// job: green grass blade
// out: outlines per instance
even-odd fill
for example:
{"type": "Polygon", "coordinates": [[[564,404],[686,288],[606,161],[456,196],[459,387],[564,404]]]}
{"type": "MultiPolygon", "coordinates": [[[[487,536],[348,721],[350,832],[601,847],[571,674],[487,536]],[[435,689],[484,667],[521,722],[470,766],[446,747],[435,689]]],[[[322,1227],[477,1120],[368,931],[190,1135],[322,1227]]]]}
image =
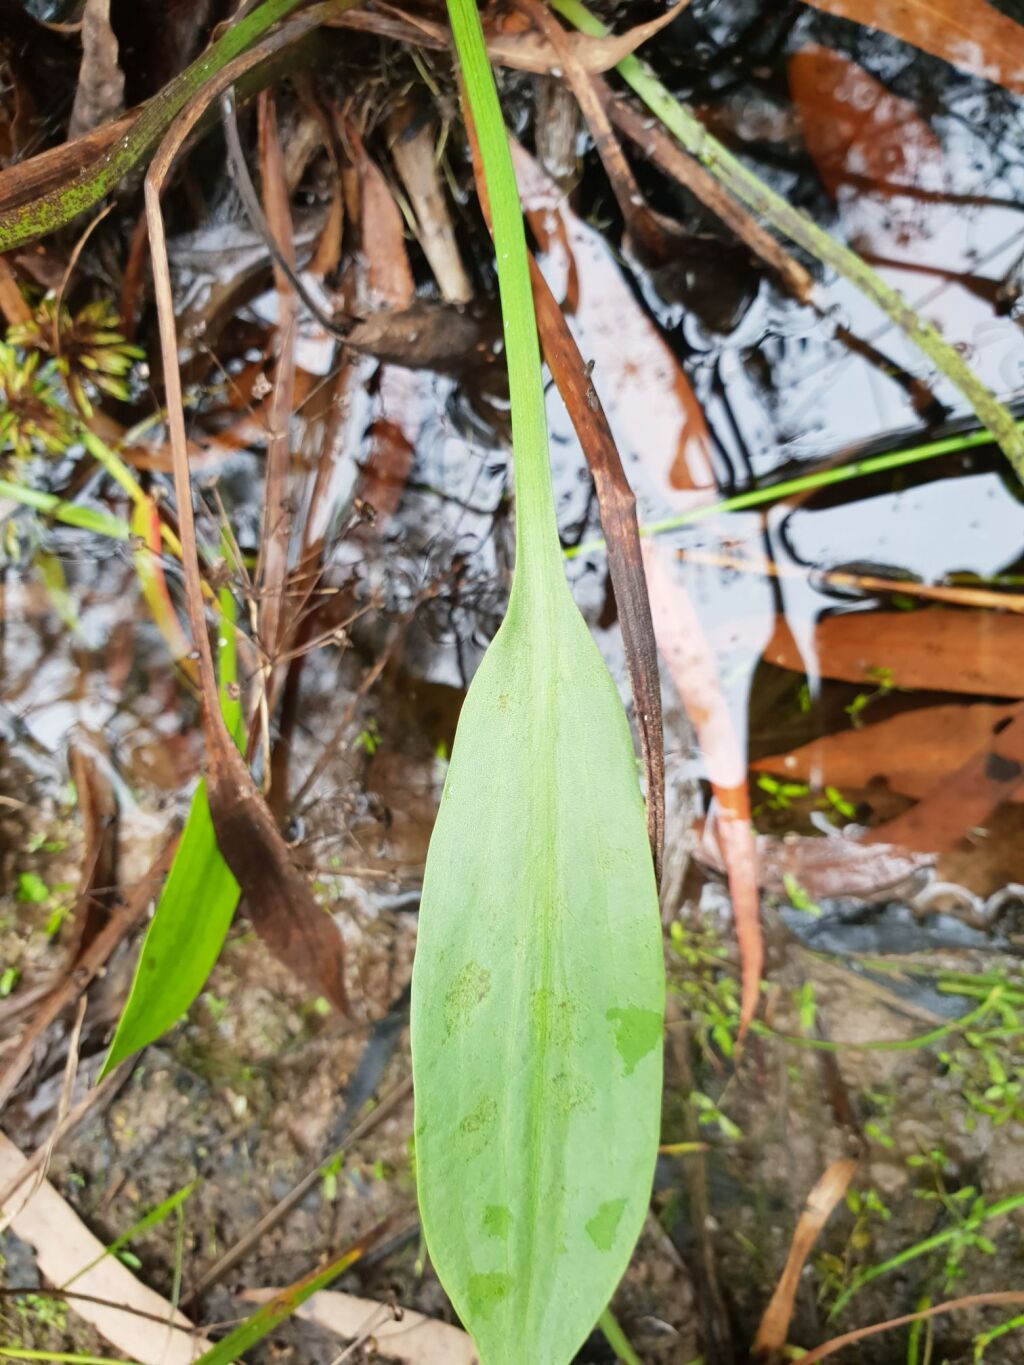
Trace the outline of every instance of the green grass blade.
{"type": "MultiPolygon", "coordinates": [[[[239,887],[218,849],[204,781],[196,789],[168,878],[143,943],[130,994],[120,1019],[100,1077],[107,1074],[126,1057],[157,1039],[186,1012],[204,985],[222,947],[239,898],[239,887]]],[[[242,713],[237,691],[237,657],[234,631],[235,611],[232,595],[224,588],[220,593],[221,617],[218,641],[221,709],[230,734],[240,743],[242,735],[242,713]]]]}
{"type": "Polygon", "coordinates": [[[6,498],[50,516],[67,525],[86,530],[117,540],[130,540],[131,528],[127,521],[98,510],[63,501],[58,497],[14,480],[0,479],[0,498],[6,498]]]}
{"type": "Polygon", "coordinates": [[[187,1200],[198,1186],[199,1180],[194,1180],[179,1189],[146,1213],[100,1252],[94,1259],[86,1264],[60,1287],[66,1290],[96,1265],[111,1255],[115,1255],[132,1240],[163,1221],[167,1216],[187,1200]]]}
{"type": "Polygon", "coordinates": [[[656,888],[633,747],[621,700],[566,584],[561,565],[550,478],[540,365],[521,214],[501,115],[474,0],[449,0],[449,9],[492,208],[512,404],[517,530],[516,573],[508,612],[467,693],[427,861],[413,980],[412,1028],[418,1186],[421,1214],[433,1264],[487,1365],[566,1365],[593,1327],[625,1269],[646,1213],[659,1133],[664,976],[656,888]]]}
{"type": "Polygon", "coordinates": [[[197,1360],[196,1365],[233,1365],[242,1353],[265,1338],[276,1327],[290,1316],[308,1299],[339,1277],[365,1253],[365,1238],[324,1269],[309,1276],[289,1288],[261,1307],[233,1331],[197,1360]]]}

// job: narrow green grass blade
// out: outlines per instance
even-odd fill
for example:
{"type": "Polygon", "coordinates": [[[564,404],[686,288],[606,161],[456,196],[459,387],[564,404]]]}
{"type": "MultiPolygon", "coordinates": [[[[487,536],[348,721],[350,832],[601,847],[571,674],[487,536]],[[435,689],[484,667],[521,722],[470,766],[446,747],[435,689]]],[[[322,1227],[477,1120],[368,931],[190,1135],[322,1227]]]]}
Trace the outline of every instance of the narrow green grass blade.
{"type": "MultiPolygon", "coordinates": [[[[201,990],[219,954],[239,899],[239,887],[218,849],[204,782],[198,783],[168,878],[143,943],[133,983],[101,1073],[105,1076],[126,1057],[157,1039],[186,1012],[201,990]]],[[[235,607],[230,592],[220,591],[221,623],[218,637],[221,709],[230,733],[240,742],[242,737],[242,710],[237,694],[237,661],[234,631],[235,607]]]]}
{"type": "Polygon", "coordinates": [[[474,0],[449,0],[449,12],[480,146],[492,211],[511,393],[516,492],[517,564],[509,610],[467,693],[427,861],[413,980],[412,1025],[418,1191],[426,1238],[437,1273],[488,1365],[566,1365],[594,1325],[628,1263],[646,1212],[659,1135],[664,978],[657,896],[633,746],[621,699],[563,579],[548,461],[541,372],[521,214],[501,115],[474,0]]]}
{"type": "Polygon", "coordinates": [[[366,1253],[362,1241],[326,1267],[292,1286],[261,1307],[233,1331],[197,1360],[196,1365],[233,1365],[245,1351],[263,1339],[314,1294],[329,1285],[366,1253]]]}
{"type": "Polygon", "coordinates": [[[134,1239],[161,1222],[188,1199],[201,1182],[194,1180],[174,1192],[166,1199],[151,1209],[109,1244],[92,1260],[86,1264],[61,1286],[62,1290],[67,1290],[79,1279],[96,1265],[108,1257],[116,1254],[134,1239]]]}

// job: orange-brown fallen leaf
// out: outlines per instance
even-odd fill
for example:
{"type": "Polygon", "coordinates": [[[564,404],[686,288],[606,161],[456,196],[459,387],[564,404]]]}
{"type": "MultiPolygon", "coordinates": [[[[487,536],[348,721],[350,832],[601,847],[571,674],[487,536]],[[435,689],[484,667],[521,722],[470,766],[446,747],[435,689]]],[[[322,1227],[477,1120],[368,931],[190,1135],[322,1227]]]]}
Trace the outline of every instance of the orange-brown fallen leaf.
{"type": "Polygon", "coordinates": [[[906,849],[934,853],[953,850],[972,829],[980,828],[998,805],[1019,793],[1024,785],[1024,703],[1012,708],[990,726],[984,743],[961,765],[941,778],[914,807],[871,831],[864,837],[865,844],[878,843],[897,844],[906,849]]]}
{"type": "Polygon", "coordinates": [[[805,0],[809,4],[826,13],[885,32],[970,74],[991,80],[1018,94],[1024,94],[1024,27],[985,0],[805,0]]]}
{"type": "MultiPolygon", "coordinates": [[[[1024,618],[1018,615],[937,607],[908,612],[857,611],[820,618],[815,629],[814,642],[819,672],[825,677],[875,687],[883,680],[894,687],[956,692],[995,697],[1024,697],[1024,618]]],[[[765,661],[803,673],[805,665],[788,632],[777,629],[764,651],[765,661]]]]}
{"type": "Polygon", "coordinates": [[[832,1162],[810,1191],[794,1232],[786,1263],[775,1290],[759,1324],[753,1347],[754,1356],[763,1356],[780,1349],[785,1345],[803,1267],[821,1232],[835,1208],[843,1198],[858,1164],[853,1158],[845,1158],[832,1162]]]}
{"type": "Polygon", "coordinates": [[[865,788],[873,779],[884,779],[891,790],[920,799],[939,781],[969,759],[986,741],[996,723],[1017,713],[1018,706],[981,703],[973,705],[951,704],[905,711],[864,727],[821,736],[790,751],[769,755],[751,763],[752,771],[784,775],[787,779],[806,782],[816,787],[865,788]]]}
{"type": "MultiPolygon", "coordinates": [[[[859,65],[846,56],[818,44],[809,43],[792,56],[787,67],[790,90],[800,121],[803,138],[823,184],[834,199],[845,191],[891,199],[905,189],[941,189],[945,182],[942,145],[911,103],[891,93],[859,65]]],[[[913,228],[912,218],[903,225],[905,237],[913,228]]],[[[911,210],[919,218],[920,205],[911,210]]]]}

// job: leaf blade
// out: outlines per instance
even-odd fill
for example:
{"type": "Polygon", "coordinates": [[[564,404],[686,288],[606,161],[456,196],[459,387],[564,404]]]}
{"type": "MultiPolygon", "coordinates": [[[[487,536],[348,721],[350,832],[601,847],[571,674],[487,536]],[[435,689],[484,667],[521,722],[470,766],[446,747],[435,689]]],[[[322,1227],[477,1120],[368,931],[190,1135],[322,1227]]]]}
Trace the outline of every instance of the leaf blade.
{"type": "Polygon", "coordinates": [[[512,612],[484,660],[467,697],[427,865],[413,987],[412,1032],[422,1215],[428,1242],[441,1279],[488,1362],[567,1361],[584,1339],[624,1270],[645,1214],[658,1136],[663,972],[655,886],[630,736],[619,698],[568,592],[551,620],[548,649],[558,653],[549,674],[539,633],[512,612]],[[538,791],[556,792],[543,826],[547,844],[546,885],[562,913],[541,915],[519,888],[543,881],[537,870],[538,791]],[[491,753],[491,795],[473,780],[482,746],[491,753]],[[500,859],[493,856],[504,829],[509,837],[500,859]],[[468,825],[478,832],[470,848],[463,834],[468,825]],[[496,1095],[495,1075],[509,1078],[496,1095]]]}

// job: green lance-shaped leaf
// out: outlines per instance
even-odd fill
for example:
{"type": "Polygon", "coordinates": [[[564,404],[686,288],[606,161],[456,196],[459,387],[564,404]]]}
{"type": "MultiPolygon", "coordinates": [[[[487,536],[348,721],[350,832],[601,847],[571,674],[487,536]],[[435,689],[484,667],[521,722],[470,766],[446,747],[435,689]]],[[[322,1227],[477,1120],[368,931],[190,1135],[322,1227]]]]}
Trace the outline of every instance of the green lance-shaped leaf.
{"type": "Polygon", "coordinates": [[[419,1200],[429,1249],[440,1278],[488,1365],[566,1365],[590,1331],[626,1267],[647,1207],[659,1133],[664,978],[657,894],[633,747],[621,700],[569,591],[561,565],[549,469],[540,364],[521,215],[502,119],[474,0],[449,0],[449,11],[480,147],[493,216],[511,393],[516,489],[517,563],[509,610],[467,693],[427,861],[413,981],[412,1031],[419,1200]]]}
{"type": "MultiPolygon", "coordinates": [[[[142,945],[133,983],[102,1070],[106,1075],[127,1056],[154,1041],[182,1017],[202,990],[226,937],[240,895],[238,884],[219,851],[204,782],[197,785],[166,883],[142,945]]],[[[243,717],[237,690],[237,666],[234,599],[226,588],[219,593],[220,612],[218,650],[221,710],[230,733],[240,743],[243,736],[243,717]]]]}

